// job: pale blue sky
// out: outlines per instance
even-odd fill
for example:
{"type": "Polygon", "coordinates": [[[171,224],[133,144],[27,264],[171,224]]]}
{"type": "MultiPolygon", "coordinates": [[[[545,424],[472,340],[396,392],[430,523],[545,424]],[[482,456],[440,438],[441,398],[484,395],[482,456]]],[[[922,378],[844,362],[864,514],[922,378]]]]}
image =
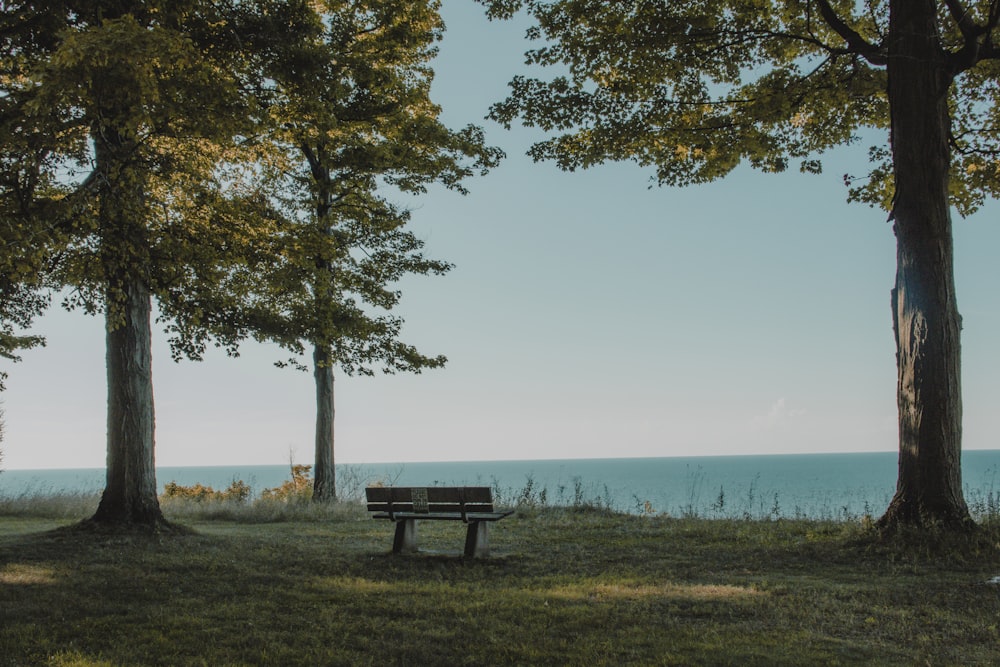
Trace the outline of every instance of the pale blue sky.
{"type": "MultiPolygon", "coordinates": [[[[436,69],[435,95],[450,125],[485,124],[489,141],[506,149],[509,158],[492,175],[470,181],[470,196],[435,191],[417,202],[412,229],[427,242],[426,254],[457,264],[448,277],[409,279],[404,285],[405,339],[429,354],[447,354],[448,367],[415,376],[339,378],[337,386],[337,459],[342,462],[514,459],[880,451],[896,448],[894,352],[888,297],[895,271],[894,237],[882,211],[846,203],[842,173],[864,171],[864,146],[838,151],[821,176],[761,174],[742,168],[721,182],[687,189],[649,188],[651,172],[626,163],[568,175],[523,156],[534,134],[520,129],[510,132],[482,120],[490,103],[504,97],[509,77],[523,66],[523,26],[487,23],[479,6],[467,0],[445,0],[447,34],[436,69]]],[[[239,360],[212,353],[204,363],[172,363],[162,335],[153,349],[157,417],[157,460],[160,465],[268,464],[312,460],[313,409],[312,376],[271,366],[284,356],[277,348],[248,344],[239,360]]],[[[8,433],[4,448],[6,469],[104,466],[104,354],[102,320],[54,309],[36,328],[50,339],[47,348],[30,352],[11,371],[4,400],[8,433]]],[[[972,218],[956,220],[957,282],[964,329],[965,448],[1000,448],[1000,359],[992,345],[1000,328],[1000,277],[994,257],[1000,245],[996,203],[972,218]]]]}

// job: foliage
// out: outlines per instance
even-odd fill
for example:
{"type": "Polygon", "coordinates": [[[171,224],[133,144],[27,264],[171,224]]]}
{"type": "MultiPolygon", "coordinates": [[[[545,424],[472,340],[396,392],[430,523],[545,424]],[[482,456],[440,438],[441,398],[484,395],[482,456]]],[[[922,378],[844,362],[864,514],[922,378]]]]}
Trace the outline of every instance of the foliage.
{"type": "Polygon", "coordinates": [[[115,310],[122,293],[108,283],[119,272],[139,275],[167,306],[168,316],[179,301],[177,294],[202,289],[224,255],[219,254],[247,232],[246,225],[229,224],[225,203],[234,191],[234,177],[219,168],[240,158],[235,135],[251,130],[250,102],[242,92],[248,77],[234,44],[234,16],[208,3],[147,3],[114,7],[88,2],[57,11],[41,10],[44,21],[31,15],[36,10],[8,5],[3,14],[4,38],[10,55],[3,60],[2,84],[4,110],[3,211],[7,229],[19,230],[30,251],[10,280],[15,286],[42,277],[74,289],[66,305],[92,312],[115,310]]]}
{"type": "MultiPolygon", "coordinates": [[[[630,160],[655,169],[657,182],[676,186],[722,178],[743,161],[763,171],[782,172],[796,163],[802,172],[821,172],[823,152],[835,146],[869,141],[889,127],[886,73],[889,45],[889,2],[848,3],[825,0],[711,1],[695,3],[678,3],[575,0],[482,0],[492,17],[507,18],[523,10],[537,21],[527,35],[541,44],[527,53],[527,62],[557,71],[550,79],[515,77],[509,98],[493,107],[491,116],[509,126],[515,119],[555,134],[530,148],[532,157],[552,160],[565,169],[585,168],[609,160],[630,160]]],[[[993,40],[998,18],[995,2],[938,2],[941,43],[953,78],[949,90],[956,155],[951,168],[952,204],[965,215],[977,209],[985,197],[1000,194],[1000,162],[996,161],[1000,112],[997,59],[1000,54],[993,40]]],[[[851,199],[890,209],[893,191],[891,153],[883,143],[869,147],[871,171],[862,177],[846,176],[851,199]]]]}
{"type": "MultiPolygon", "coordinates": [[[[28,328],[35,317],[43,311],[48,304],[48,296],[26,285],[11,281],[11,271],[5,275],[0,268],[0,358],[16,363],[21,359],[17,352],[21,350],[44,346],[45,340],[39,336],[21,334],[19,330],[28,328]]],[[[5,389],[5,381],[8,376],[7,371],[0,371],[0,392],[5,389]]],[[[16,256],[18,252],[5,249],[5,255],[16,256]]]]}
{"type": "Polygon", "coordinates": [[[197,524],[197,532],[167,541],[136,536],[112,537],[53,529],[64,522],[0,518],[0,606],[6,613],[0,632],[4,658],[16,664],[566,664],[720,664],[775,665],[826,664],[990,664],[994,659],[1000,598],[989,580],[997,574],[995,549],[957,545],[952,552],[917,554],[890,544],[873,546],[858,528],[821,522],[755,522],[633,517],[601,513],[551,510],[503,521],[492,529],[493,559],[472,562],[452,555],[461,527],[445,521],[421,524],[421,541],[444,555],[390,556],[391,527],[373,520],[246,524],[216,521],[197,524]]]}
{"type": "MultiPolygon", "coordinates": [[[[311,345],[320,350],[315,365],[337,365],[347,373],[371,374],[376,364],[383,372],[412,371],[442,366],[445,357],[427,357],[398,340],[403,320],[386,314],[400,301],[395,284],[406,274],[444,274],[451,265],[421,255],[422,242],[405,228],[410,212],[391,201],[391,193],[420,194],[434,181],[464,193],[462,179],[496,165],[502,153],[483,144],[482,129],[472,126],[453,132],[439,121],[440,108],[430,101],[431,70],[428,65],[443,28],[435,1],[403,2],[396,0],[351,0],[312,4],[313,14],[303,19],[299,41],[274,45],[274,56],[263,65],[268,80],[273,82],[268,114],[272,122],[265,140],[272,157],[261,188],[282,218],[281,228],[271,240],[275,261],[256,277],[263,292],[256,298],[256,336],[274,341],[299,356],[311,345]]],[[[293,357],[291,365],[305,367],[293,357]]]]}
{"type": "Polygon", "coordinates": [[[312,465],[291,464],[291,478],[278,487],[264,490],[261,495],[262,500],[279,501],[289,503],[309,501],[312,497],[313,487],[310,473],[312,465]]]}
{"type": "Polygon", "coordinates": [[[244,503],[249,500],[251,493],[251,487],[241,480],[234,480],[226,489],[219,491],[199,483],[192,486],[182,486],[172,481],[165,484],[162,497],[168,499],[180,499],[193,500],[199,502],[222,501],[230,501],[240,503],[244,503]]]}
{"type": "MultiPolygon", "coordinates": [[[[199,483],[189,486],[183,486],[172,481],[165,484],[162,498],[166,500],[193,501],[199,503],[226,503],[245,504],[250,502],[254,491],[244,480],[233,480],[227,489],[219,491],[199,483]]],[[[308,501],[312,494],[312,481],[310,475],[311,466],[291,464],[291,478],[278,487],[265,489],[260,493],[260,499],[265,502],[283,502],[288,503],[308,501]]]]}
{"type": "Polygon", "coordinates": [[[247,328],[240,309],[257,264],[269,259],[259,251],[276,220],[250,185],[264,157],[254,141],[263,118],[260,61],[270,42],[290,39],[279,23],[260,26],[260,16],[270,11],[268,2],[225,4],[188,0],[181,3],[137,3],[81,2],[46,8],[7,2],[0,17],[0,30],[7,55],[0,62],[0,242],[25,251],[3,255],[0,261],[0,287],[16,295],[0,314],[0,352],[40,341],[29,338],[14,340],[8,322],[24,327],[44,304],[38,290],[44,287],[70,287],[64,306],[92,313],[106,312],[111,330],[122,323],[123,281],[139,280],[159,301],[161,322],[169,334],[174,357],[200,358],[210,340],[234,353],[247,328]]]}

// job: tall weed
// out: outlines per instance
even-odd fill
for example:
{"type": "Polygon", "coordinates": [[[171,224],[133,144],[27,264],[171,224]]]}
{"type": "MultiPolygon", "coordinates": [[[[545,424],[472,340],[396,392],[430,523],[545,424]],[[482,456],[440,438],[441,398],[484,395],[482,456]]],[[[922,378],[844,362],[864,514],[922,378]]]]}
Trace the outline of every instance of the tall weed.
{"type": "Polygon", "coordinates": [[[90,516],[96,511],[100,498],[100,493],[57,492],[50,490],[30,490],[15,496],[0,495],[0,515],[6,516],[74,520],[81,520],[90,516]]]}

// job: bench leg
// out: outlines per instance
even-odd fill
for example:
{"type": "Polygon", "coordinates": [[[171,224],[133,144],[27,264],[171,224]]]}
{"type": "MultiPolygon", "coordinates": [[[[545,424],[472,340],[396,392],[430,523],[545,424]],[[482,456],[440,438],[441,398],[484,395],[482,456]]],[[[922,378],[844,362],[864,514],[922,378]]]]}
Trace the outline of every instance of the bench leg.
{"type": "Polygon", "coordinates": [[[416,519],[404,519],[395,521],[395,533],[393,547],[393,553],[408,553],[417,551],[416,543],[417,539],[416,519]]]}
{"type": "Polygon", "coordinates": [[[471,558],[488,557],[490,553],[488,535],[489,522],[485,521],[473,521],[467,524],[467,533],[465,547],[465,556],[471,558]]]}

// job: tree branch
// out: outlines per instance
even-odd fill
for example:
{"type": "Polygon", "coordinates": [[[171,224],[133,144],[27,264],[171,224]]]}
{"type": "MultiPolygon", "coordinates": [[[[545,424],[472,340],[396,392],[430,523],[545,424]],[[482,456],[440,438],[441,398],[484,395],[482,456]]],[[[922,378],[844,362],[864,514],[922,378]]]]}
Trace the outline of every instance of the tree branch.
{"type": "Polygon", "coordinates": [[[986,28],[976,23],[972,18],[968,9],[963,5],[962,0],[944,0],[953,19],[966,41],[967,46],[970,41],[974,43],[980,36],[986,32],[986,28]]]}
{"type": "Polygon", "coordinates": [[[979,54],[980,60],[991,59],[1000,59],[1000,50],[994,45],[992,37],[993,33],[997,28],[1000,23],[1000,0],[991,0],[990,5],[988,23],[985,27],[985,36],[979,54]]]}
{"type": "Polygon", "coordinates": [[[1000,3],[996,0],[991,1],[986,25],[981,25],[974,20],[962,0],[944,0],[950,14],[963,37],[964,43],[961,49],[950,56],[950,61],[952,72],[957,74],[974,66],[979,62],[983,60],[1000,58],[1000,53],[992,41],[992,34],[1000,20],[1000,3]]]}
{"type": "Polygon", "coordinates": [[[869,42],[840,18],[827,0],[817,0],[821,16],[831,28],[847,42],[850,51],[863,57],[872,65],[885,66],[888,62],[887,57],[883,49],[869,42]]]}
{"type": "Polygon", "coordinates": [[[989,35],[994,30],[995,30],[1000,22],[1000,0],[993,0],[990,4],[989,17],[986,29],[987,35],[987,39],[989,39],[989,35]]]}

